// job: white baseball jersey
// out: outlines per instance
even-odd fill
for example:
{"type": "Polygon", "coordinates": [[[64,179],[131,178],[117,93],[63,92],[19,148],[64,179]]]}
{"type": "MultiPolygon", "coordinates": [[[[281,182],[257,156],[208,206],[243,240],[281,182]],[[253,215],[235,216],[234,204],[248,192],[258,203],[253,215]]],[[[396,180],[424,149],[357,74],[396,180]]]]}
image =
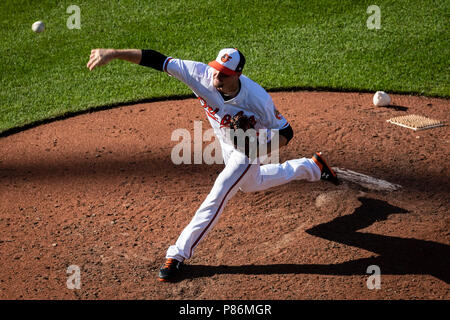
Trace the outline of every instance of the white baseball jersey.
{"type": "MultiPolygon", "coordinates": [[[[198,98],[205,111],[208,119],[212,127],[222,146],[231,145],[230,141],[226,138],[225,129],[228,128],[231,118],[240,112],[245,114],[250,120],[254,126],[255,130],[265,129],[269,130],[274,129],[278,130],[286,128],[289,124],[285,118],[281,115],[275,107],[271,97],[260,85],[243,75],[240,76],[241,87],[237,96],[229,100],[225,101],[223,97],[213,85],[213,77],[214,69],[206,64],[198,62],[178,59],[168,57],[164,64],[164,71],[188,85],[198,98]]],[[[266,136],[270,137],[270,133],[266,136]]]]}
{"type": "Polygon", "coordinates": [[[183,261],[191,257],[195,248],[216,223],[226,204],[239,189],[245,192],[253,192],[265,190],[295,180],[301,180],[316,181],[320,180],[320,170],[313,160],[304,158],[289,160],[281,164],[268,164],[250,163],[244,154],[236,150],[227,137],[226,132],[232,117],[242,111],[253,123],[256,130],[264,129],[269,130],[273,129],[278,130],[285,128],[289,125],[285,118],[277,111],[270,96],[262,87],[245,76],[240,75],[241,88],[237,96],[232,99],[225,101],[222,96],[213,85],[214,68],[199,62],[167,58],[163,66],[164,71],[188,85],[199,99],[221,145],[226,166],[216,179],[210,192],[197,211],[191,221],[184,229],[173,246],[172,244],[167,251],[166,258],[173,258],[179,261],[183,261]]]}

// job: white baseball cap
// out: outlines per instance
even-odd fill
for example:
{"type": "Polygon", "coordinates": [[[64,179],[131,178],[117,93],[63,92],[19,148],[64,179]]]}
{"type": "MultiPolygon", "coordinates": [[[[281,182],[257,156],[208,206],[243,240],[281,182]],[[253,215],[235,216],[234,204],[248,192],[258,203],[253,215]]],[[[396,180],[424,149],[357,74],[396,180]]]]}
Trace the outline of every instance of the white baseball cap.
{"type": "Polygon", "coordinates": [[[210,62],[208,65],[221,72],[227,75],[237,74],[241,72],[244,66],[245,62],[245,58],[239,50],[235,48],[234,49],[230,48],[225,48],[220,51],[216,59],[216,60],[210,62]]]}

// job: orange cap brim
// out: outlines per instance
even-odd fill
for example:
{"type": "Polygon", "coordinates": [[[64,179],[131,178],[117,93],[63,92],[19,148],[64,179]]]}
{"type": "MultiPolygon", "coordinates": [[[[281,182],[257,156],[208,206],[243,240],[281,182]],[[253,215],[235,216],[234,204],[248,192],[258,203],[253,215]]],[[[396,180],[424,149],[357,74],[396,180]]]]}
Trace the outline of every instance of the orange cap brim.
{"type": "Polygon", "coordinates": [[[221,72],[227,75],[233,75],[238,74],[237,72],[230,69],[217,62],[216,60],[212,61],[208,64],[208,65],[221,72]]]}

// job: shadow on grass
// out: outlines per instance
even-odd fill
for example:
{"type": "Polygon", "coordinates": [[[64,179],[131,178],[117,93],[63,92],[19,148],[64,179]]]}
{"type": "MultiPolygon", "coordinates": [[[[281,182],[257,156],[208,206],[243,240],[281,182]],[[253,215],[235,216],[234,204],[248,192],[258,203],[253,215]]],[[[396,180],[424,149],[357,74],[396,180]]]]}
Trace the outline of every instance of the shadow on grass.
{"type": "Polygon", "coordinates": [[[394,237],[360,232],[356,231],[365,228],[375,223],[386,219],[391,214],[405,214],[409,212],[380,200],[360,196],[361,205],[352,214],[340,217],[328,222],[306,230],[307,233],[321,238],[370,251],[378,255],[377,257],[365,258],[337,264],[284,264],[262,265],[220,266],[186,265],[184,271],[177,281],[190,278],[209,277],[218,274],[243,274],[252,275],[275,274],[311,274],[334,275],[368,275],[366,271],[368,266],[375,265],[380,267],[382,275],[431,275],[449,284],[450,278],[450,246],[440,243],[409,238],[394,237]]]}

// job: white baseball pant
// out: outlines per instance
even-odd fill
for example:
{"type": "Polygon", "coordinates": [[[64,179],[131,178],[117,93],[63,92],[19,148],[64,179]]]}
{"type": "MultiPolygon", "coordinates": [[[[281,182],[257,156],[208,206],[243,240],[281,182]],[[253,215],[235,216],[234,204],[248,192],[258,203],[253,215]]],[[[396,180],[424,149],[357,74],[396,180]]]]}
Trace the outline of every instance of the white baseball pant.
{"type": "Polygon", "coordinates": [[[218,176],[210,192],[199,208],[190,222],[183,230],[175,244],[169,247],[165,258],[174,258],[179,261],[183,261],[191,257],[195,248],[199,243],[216,224],[226,204],[236,193],[239,189],[244,192],[253,192],[260,191],[287,183],[294,180],[306,180],[311,182],[320,180],[321,172],[319,168],[312,159],[305,158],[289,160],[281,164],[272,164],[260,165],[259,160],[252,164],[248,158],[242,153],[236,150],[234,150],[228,153],[224,153],[225,168],[218,176]]]}

